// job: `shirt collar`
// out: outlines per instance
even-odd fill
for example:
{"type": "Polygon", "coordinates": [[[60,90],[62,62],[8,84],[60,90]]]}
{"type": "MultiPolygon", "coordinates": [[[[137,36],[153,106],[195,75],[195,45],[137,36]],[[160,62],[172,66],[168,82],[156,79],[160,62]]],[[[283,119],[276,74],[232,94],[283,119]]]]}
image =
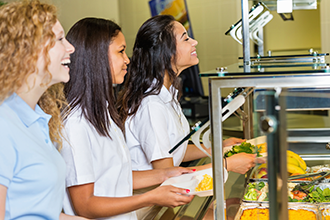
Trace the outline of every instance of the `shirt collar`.
{"type": "Polygon", "coordinates": [[[52,116],[47,114],[39,107],[38,103],[36,106],[34,111],[21,97],[20,97],[15,93],[5,100],[3,104],[5,104],[9,106],[17,115],[24,124],[28,127],[30,126],[36,121],[40,118],[44,118],[48,124],[49,121],[51,117],[52,116]]]}
{"type": "MultiPolygon", "coordinates": [[[[175,100],[177,100],[178,90],[174,88],[171,84],[169,91],[163,84],[159,94],[159,98],[165,103],[168,103],[172,101],[174,97],[175,100]],[[173,95],[174,93],[174,96],[173,95]]],[[[152,83],[152,85],[146,92],[150,91],[151,87],[155,85],[157,82],[157,81],[155,78],[152,83]]]]}
{"type": "MultiPolygon", "coordinates": [[[[171,102],[173,99],[173,93],[176,93],[176,89],[175,88],[171,86],[169,90],[163,85],[159,94],[160,99],[165,103],[171,102]]],[[[176,96],[175,97],[176,99],[176,96]]]]}

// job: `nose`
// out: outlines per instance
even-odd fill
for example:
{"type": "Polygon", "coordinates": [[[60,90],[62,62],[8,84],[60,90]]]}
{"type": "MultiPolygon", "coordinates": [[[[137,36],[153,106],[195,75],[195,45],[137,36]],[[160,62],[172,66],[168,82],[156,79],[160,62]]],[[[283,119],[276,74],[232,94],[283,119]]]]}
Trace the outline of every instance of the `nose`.
{"type": "Polygon", "coordinates": [[[192,40],[192,46],[197,46],[198,42],[197,40],[193,39],[192,40]]]}
{"type": "Polygon", "coordinates": [[[67,42],[66,47],[66,51],[70,54],[74,53],[75,49],[73,45],[68,41],[66,39],[66,44],[67,42]]]}
{"type": "Polygon", "coordinates": [[[124,61],[126,64],[127,66],[130,62],[130,59],[128,57],[126,53],[125,54],[124,61]]]}

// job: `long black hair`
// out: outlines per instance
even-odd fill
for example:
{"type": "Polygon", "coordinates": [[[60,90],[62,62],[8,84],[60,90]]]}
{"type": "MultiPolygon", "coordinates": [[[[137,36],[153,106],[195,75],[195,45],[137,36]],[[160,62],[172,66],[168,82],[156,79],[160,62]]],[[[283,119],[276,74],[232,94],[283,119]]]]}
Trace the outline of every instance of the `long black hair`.
{"type": "Polygon", "coordinates": [[[124,87],[118,98],[117,107],[123,121],[124,123],[128,116],[135,115],[141,103],[142,99],[149,95],[158,94],[163,86],[165,73],[168,74],[171,84],[176,88],[178,88],[180,84],[176,73],[172,68],[172,64],[176,65],[176,40],[174,32],[174,24],[175,20],[173,16],[169,15],[158,15],[149,19],[142,25],[138,31],[134,45],[132,57],[124,87]],[[156,83],[152,83],[155,79],[156,83]]]}
{"type": "MultiPolygon", "coordinates": [[[[67,40],[76,48],[75,53],[71,55],[70,74],[70,78],[69,82],[65,84],[65,95],[72,110],[78,107],[82,109],[82,114],[92,125],[100,135],[110,137],[109,131],[110,125],[109,115],[118,126],[123,130],[122,123],[115,107],[115,102],[114,93],[112,85],[112,78],[111,69],[109,61],[109,46],[114,38],[117,36],[121,29],[117,24],[109,20],[94,18],[84,18],[76,23],[69,31],[67,35],[67,40]]],[[[71,113],[68,109],[65,115],[65,119],[71,113]]]]}

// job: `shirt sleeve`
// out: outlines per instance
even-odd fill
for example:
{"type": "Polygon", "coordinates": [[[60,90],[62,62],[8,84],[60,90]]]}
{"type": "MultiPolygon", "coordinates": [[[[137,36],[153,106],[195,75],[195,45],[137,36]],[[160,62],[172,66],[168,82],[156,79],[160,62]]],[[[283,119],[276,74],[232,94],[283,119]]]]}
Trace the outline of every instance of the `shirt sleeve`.
{"type": "Polygon", "coordinates": [[[95,182],[95,178],[93,160],[92,146],[92,142],[89,135],[87,122],[80,120],[76,118],[70,118],[66,121],[64,133],[66,139],[63,143],[63,147],[61,153],[65,161],[67,166],[66,183],[67,187],[95,182]]]}
{"type": "Polygon", "coordinates": [[[14,175],[14,171],[16,166],[17,156],[15,148],[15,144],[14,140],[7,127],[5,122],[1,119],[0,120],[0,132],[1,136],[0,147],[0,184],[3,185],[8,188],[9,185],[12,180],[14,175]]]}
{"type": "Polygon", "coordinates": [[[144,152],[149,163],[155,160],[166,158],[171,158],[174,157],[170,154],[168,152],[171,146],[168,133],[167,126],[168,120],[169,118],[164,106],[159,103],[155,102],[149,102],[140,110],[139,114],[135,115],[133,119],[134,129],[133,133],[135,134],[144,152]]]}

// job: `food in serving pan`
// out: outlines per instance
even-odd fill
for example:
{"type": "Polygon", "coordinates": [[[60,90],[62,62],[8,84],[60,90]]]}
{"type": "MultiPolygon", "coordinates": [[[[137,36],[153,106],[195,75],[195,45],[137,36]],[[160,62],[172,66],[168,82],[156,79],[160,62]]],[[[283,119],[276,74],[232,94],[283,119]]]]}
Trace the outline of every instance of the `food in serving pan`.
{"type": "Polygon", "coordinates": [[[204,191],[213,189],[213,180],[211,176],[207,174],[205,174],[204,173],[203,178],[195,189],[195,191],[204,191]]]}
{"type": "MultiPolygon", "coordinates": [[[[320,165],[311,167],[310,170],[311,174],[312,173],[326,172],[330,171],[330,165],[328,164],[324,164],[326,165],[320,165]]],[[[329,176],[327,177],[326,178],[326,179],[330,179],[330,176],[329,176]]],[[[314,178],[318,178],[316,177],[318,176],[314,177],[314,178]]]]}
{"type": "MultiPolygon", "coordinates": [[[[255,183],[250,183],[248,184],[246,192],[244,196],[244,200],[249,201],[260,201],[258,202],[268,201],[268,186],[267,182],[253,182],[255,183]]],[[[296,201],[304,199],[307,195],[306,194],[304,195],[301,193],[296,192],[292,192],[292,190],[296,185],[298,183],[289,183],[287,184],[288,188],[288,193],[289,201],[293,202],[296,201]]]]}
{"type": "Polygon", "coordinates": [[[330,207],[329,206],[327,207],[322,207],[320,208],[321,212],[323,218],[322,219],[326,220],[330,220],[330,207]]]}
{"type": "MultiPolygon", "coordinates": [[[[240,220],[256,220],[254,219],[263,220],[269,220],[269,209],[265,208],[254,208],[252,209],[248,209],[244,210],[241,216],[240,220]]],[[[289,220],[316,220],[316,214],[312,211],[301,209],[289,209],[288,212],[289,216],[289,220]]]]}
{"type": "Polygon", "coordinates": [[[254,208],[252,209],[248,209],[244,210],[241,216],[240,220],[256,220],[254,219],[263,220],[269,220],[269,210],[265,208],[254,208]]]}
{"type": "MultiPolygon", "coordinates": [[[[297,154],[292,151],[288,150],[287,151],[287,157],[288,163],[292,164],[296,164],[295,165],[300,167],[303,171],[303,173],[305,173],[307,168],[307,166],[304,160],[297,154]]],[[[293,171],[292,173],[294,173],[293,171]]]]}
{"type": "MultiPolygon", "coordinates": [[[[321,187],[317,185],[312,186],[307,193],[298,190],[294,190],[295,186],[299,183],[293,183],[289,182],[288,184],[287,182],[288,192],[288,201],[291,202],[298,202],[319,203],[323,203],[330,202],[330,188],[322,187],[321,189],[321,187]]],[[[268,186],[267,182],[254,182],[248,184],[246,190],[245,194],[243,198],[246,201],[257,201],[259,202],[268,201],[268,186]]]]}
{"type": "Polygon", "coordinates": [[[303,200],[304,202],[317,203],[325,203],[330,202],[330,189],[328,188],[321,189],[320,187],[315,187],[315,186],[311,188],[309,193],[307,195],[303,200]]]}
{"type": "MultiPolygon", "coordinates": [[[[289,150],[287,150],[287,170],[289,175],[296,175],[305,174],[306,172],[307,167],[305,161],[297,154],[289,150]]],[[[263,164],[259,166],[254,175],[253,178],[260,179],[264,178],[268,178],[267,173],[267,165],[265,164],[263,164]]],[[[306,179],[302,179],[300,180],[304,180],[306,179]]]]}
{"type": "Polygon", "coordinates": [[[244,200],[251,201],[268,201],[268,184],[264,182],[253,182],[255,183],[250,183],[248,184],[246,192],[244,196],[244,200]]]}

